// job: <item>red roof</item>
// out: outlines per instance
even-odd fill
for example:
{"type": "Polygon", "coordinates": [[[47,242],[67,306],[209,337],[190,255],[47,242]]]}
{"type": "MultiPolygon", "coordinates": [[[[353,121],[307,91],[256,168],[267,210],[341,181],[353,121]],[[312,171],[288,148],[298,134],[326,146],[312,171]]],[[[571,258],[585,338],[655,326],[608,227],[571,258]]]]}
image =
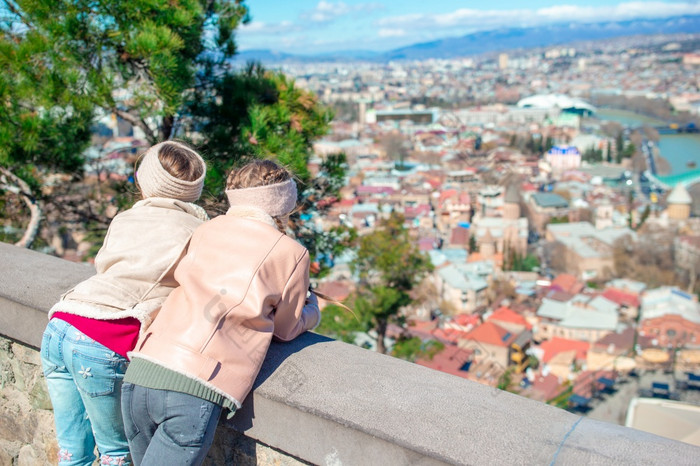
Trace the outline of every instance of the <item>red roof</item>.
{"type": "Polygon", "coordinates": [[[361,185],[356,188],[357,194],[385,194],[390,195],[395,193],[395,189],[391,187],[387,186],[381,186],[361,185]]]}
{"type": "Polygon", "coordinates": [[[338,200],[337,198],[333,196],[329,196],[329,197],[319,200],[317,204],[318,207],[321,208],[331,205],[337,202],[338,200]]]}
{"type": "Polygon", "coordinates": [[[639,307],[640,303],[639,299],[637,295],[613,288],[607,288],[602,294],[602,296],[609,300],[614,302],[619,305],[624,305],[630,307],[639,307]]]}
{"type": "Polygon", "coordinates": [[[445,190],[440,192],[439,202],[441,203],[445,201],[445,200],[454,196],[458,193],[456,189],[447,189],[445,190]]]}
{"type": "Polygon", "coordinates": [[[479,323],[480,317],[478,314],[459,314],[451,320],[458,325],[466,327],[470,325],[476,325],[479,323]]]}
{"type": "Polygon", "coordinates": [[[420,359],[416,360],[417,364],[447,373],[465,378],[468,378],[468,371],[460,369],[473,358],[473,350],[460,348],[454,345],[447,345],[442,352],[436,354],[431,360],[420,359]]]}
{"type": "Polygon", "coordinates": [[[450,343],[455,344],[461,339],[467,339],[467,332],[462,331],[454,329],[450,329],[436,328],[431,334],[438,340],[444,343],[450,343]]]}
{"type": "Polygon", "coordinates": [[[466,228],[461,227],[457,227],[452,229],[450,233],[450,245],[460,245],[465,246],[469,244],[470,238],[470,230],[466,228]]]}
{"type": "Polygon", "coordinates": [[[422,320],[416,320],[414,321],[410,321],[406,331],[413,336],[416,336],[422,339],[427,339],[434,338],[432,334],[435,329],[437,325],[437,321],[433,320],[426,321],[422,320]]]}
{"type": "Polygon", "coordinates": [[[517,334],[512,333],[500,326],[492,322],[487,321],[482,324],[471,331],[466,335],[466,339],[482,343],[505,347],[509,346],[517,338],[517,334]]]}
{"type": "Polygon", "coordinates": [[[419,239],[418,244],[420,252],[421,251],[429,251],[435,249],[437,240],[435,238],[427,237],[419,239]]]}
{"type": "Polygon", "coordinates": [[[488,321],[505,322],[525,326],[529,331],[532,327],[523,316],[505,306],[502,306],[492,313],[487,320],[488,321]]]}
{"type": "Polygon", "coordinates": [[[576,277],[570,274],[560,274],[552,281],[551,288],[558,288],[563,291],[574,294],[578,293],[582,290],[584,285],[578,281],[576,277]]]}
{"type": "Polygon", "coordinates": [[[532,383],[532,390],[537,392],[542,395],[536,398],[546,401],[551,399],[557,395],[559,391],[560,382],[557,376],[551,373],[545,376],[540,373],[538,373],[535,377],[532,383]]]}
{"type": "Polygon", "coordinates": [[[429,215],[431,208],[429,204],[421,204],[416,206],[407,206],[404,210],[404,216],[407,218],[414,218],[420,215],[429,215]]]}
{"type": "Polygon", "coordinates": [[[434,190],[435,189],[439,188],[442,184],[443,183],[439,180],[429,179],[427,181],[431,186],[434,190]]]}
{"type": "Polygon", "coordinates": [[[544,351],[543,362],[549,362],[553,357],[562,352],[576,350],[576,360],[586,360],[586,355],[590,347],[590,343],[581,341],[555,337],[550,340],[543,342],[539,347],[544,351]]]}

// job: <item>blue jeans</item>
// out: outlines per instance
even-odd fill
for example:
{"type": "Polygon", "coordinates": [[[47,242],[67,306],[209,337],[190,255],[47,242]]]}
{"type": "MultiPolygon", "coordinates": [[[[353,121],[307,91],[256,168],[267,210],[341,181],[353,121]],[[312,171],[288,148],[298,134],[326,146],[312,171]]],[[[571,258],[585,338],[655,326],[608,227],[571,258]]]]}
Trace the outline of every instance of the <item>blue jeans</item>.
{"type": "Polygon", "coordinates": [[[122,409],[125,427],[133,460],[135,465],[201,465],[213,441],[222,407],[218,405],[191,395],[169,390],[152,389],[124,382],[122,393],[122,409]]]}
{"type": "Polygon", "coordinates": [[[97,444],[101,464],[130,465],[131,460],[121,414],[120,404],[122,380],[127,366],[127,359],[88,337],[71,325],[61,319],[51,319],[43,335],[41,350],[42,365],[53,407],[59,450],[59,465],[91,465],[95,459],[94,449],[97,444]]]}

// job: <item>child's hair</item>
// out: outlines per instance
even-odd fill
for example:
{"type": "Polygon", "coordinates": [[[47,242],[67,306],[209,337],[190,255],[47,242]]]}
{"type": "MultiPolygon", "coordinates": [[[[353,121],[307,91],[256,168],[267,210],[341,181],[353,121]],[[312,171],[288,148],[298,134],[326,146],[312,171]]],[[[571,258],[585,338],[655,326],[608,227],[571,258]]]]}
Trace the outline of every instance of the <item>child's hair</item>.
{"type": "MultiPolygon", "coordinates": [[[[226,190],[233,190],[251,188],[273,185],[284,182],[293,178],[291,172],[284,167],[271,160],[254,160],[240,168],[232,170],[227,179],[226,190]]],[[[282,232],[286,232],[289,214],[273,217],[278,229],[282,232]]]]}
{"type": "Polygon", "coordinates": [[[199,179],[204,172],[204,168],[199,157],[193,148],[184,142],[178,141],[175,143],[167,140],[160,148],[158,154],[158,158],[165,170],[174,177],[186,181],[194,181],[199,179]]]}
{"type": "Polygon", "coordinates": [[[201,194],[206,173],[206,164],[200,155],[187,144],[180,141],[165,141],[153,146],[146,151],[141,158],[136,173],[139,188],[144,198],[157,197],[171,198],[189,202],[195,202],[201,194]]]}
{"type": "Polygon", "coordinates": [[[292,178],[291,173],[285,168],[270,160],[255,160],[240,168],[233,170],[229,175],[227,180],[226,189],[241,189],[262,186],[266,186],[282,182],[292,178]]]}

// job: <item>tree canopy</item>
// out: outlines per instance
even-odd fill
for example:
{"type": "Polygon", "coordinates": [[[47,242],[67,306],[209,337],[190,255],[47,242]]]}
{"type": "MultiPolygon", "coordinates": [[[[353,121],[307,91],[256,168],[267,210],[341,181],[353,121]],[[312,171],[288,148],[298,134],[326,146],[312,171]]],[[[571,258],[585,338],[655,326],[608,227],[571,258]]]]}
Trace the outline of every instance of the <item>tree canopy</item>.
{"type": "Polygon", "coordinates": [[[143,130],[150,143],[169,138],[190,90],[195,86],[197,70],[206,65],[222,64],[235,53],[234,31],[238,25],[248,20],[248,8],[241,0],[182,0],[175,4],[168,0],[102,0],[98,1],[76,0],[4,0],[3,41],[50,43],[51,52],[48,56],[51,66],[73,70],[72,93],[108,113],[113,113],[143,130]]]}
{"type": "MultiPolygon", "coordinates": [[[[271,72],[256,64],[239,70],[231,65],[235,51],[234,30],[249,19],[248,8],[243,0],[137,0],[126,2],[118,0],[58,0],[49,2],[36,0],[3,0],[0,45],[0,95],[6,104],[0,110],[0,168],[5,169],[0,189],[26,193],[25,202],[42,202],[38,189],[42,171],[65,171],[81,175],[84,149],[89,145],[94,117],[112,115],[142,131],[149,144],[175,136],[193,142],[209,162],[205,204],[221,204],[226,172],[252,158],[273,158],[291,169],[300,182],[301,203],[310,210],[321,211],[338,192],[344,175],[345,161],[342,155],[327,158],[313,178],[307,167],[313,141],[327,132],[333,114],[319,103],[315,95],[296,86],[293,80],[278,72],[271,72]],[[23,181],[29,189],[16,187],[23,181]]],[[[312,229],[303,229],[297,216],[296,227],[314,255],[332,253],[347,232],[327,232],[321,242],[312,241],[322,233],[312,229]]]]}
{"type": "Polygon", "coordinates": [[[384,340],[388,324],[392,321],[401,323],[400,309],[412,302],[409,292],[417,285],[432,268],[429,258],[421,252],[409,236],[409,232],[404,225],[404,216],[392,212],[390,217],[380,222],[377,229],[360,238],[356,257],[351,264],[351,268],[359,277],[358,291],[355,296],[353,306],[368,329],[374,329],[377,334],[377,350],[382,353],[386,352],[384,340]]]}

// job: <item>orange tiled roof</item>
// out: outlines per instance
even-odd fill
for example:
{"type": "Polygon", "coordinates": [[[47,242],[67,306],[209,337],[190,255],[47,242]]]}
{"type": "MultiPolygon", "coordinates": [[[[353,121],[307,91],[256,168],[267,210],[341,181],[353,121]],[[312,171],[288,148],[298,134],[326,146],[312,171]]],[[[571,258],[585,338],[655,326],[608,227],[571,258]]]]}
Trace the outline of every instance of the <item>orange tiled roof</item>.
{"type": "Polygon", "coordinates": [[[487,321],[471,331],[466,335],[466,339],[482,343],[505,347],[509,346],[517,337],[517,334],[510,332],[504,328],[492,322],[487,321]]]}
{"type": "Polygon", "coordinates": [[[465,378],[468,378],[468,372],[460,369],[471,359],[473,354],[473,350],[459,348],[454,345],[447,345],[444,350],[437,354],[430,360],[419,359],[415,361],[417,364],[447,373],[465,378]]]}
{"type": "Polygon", "coordinates": [[[456,324],[461,326],[476,325],[479,323],[480,316],[477,314],[459,314],[452,319],[456,324]]]}
{"type": "Polygon", "coordinates": [[[544,351],[543,362],[548,362],[556,355],[562,352],[576,350],[576,360],[582,360],[586,359],[586,355],[590,347],[590,343],[577,340],[573,340],[555,337],[550,340],[543,342],[539,347],[544,351]]]}
{"type": "Polygon", "coordinates": [[[563,291],[575,294],[579,292],[583,288],[583,284],[579,283],[577,278],[570,274],[560,274],[553,280],[551,286],[553,287],[557,287],[563,291]]]}
{"type": "Polygon", "coordinates": [[[445,342],[456,344],[459,340],[467,338],[467,332],[462,331],[454,329],[436,328],[432,333],[433,336],[440,341],[445,342]]]}
{"type": "Polygon", "coordinates": [[[612,288],[607,288],[602,294],[602,296],[609,300],[614,302],[619,305],[624,305],[634,307],[639,307],[640,304],[639,297],[634,294],[622,291],[618,289],[612,288]]]}
{"type": "Polygon", "coordinates": [[[491,321],[491,320],[512,323],[522,325],[529,330],[532,327],[523,316],[505,306],[503,306],[494,311],[492,315],[486,320],[491,321]]]}

